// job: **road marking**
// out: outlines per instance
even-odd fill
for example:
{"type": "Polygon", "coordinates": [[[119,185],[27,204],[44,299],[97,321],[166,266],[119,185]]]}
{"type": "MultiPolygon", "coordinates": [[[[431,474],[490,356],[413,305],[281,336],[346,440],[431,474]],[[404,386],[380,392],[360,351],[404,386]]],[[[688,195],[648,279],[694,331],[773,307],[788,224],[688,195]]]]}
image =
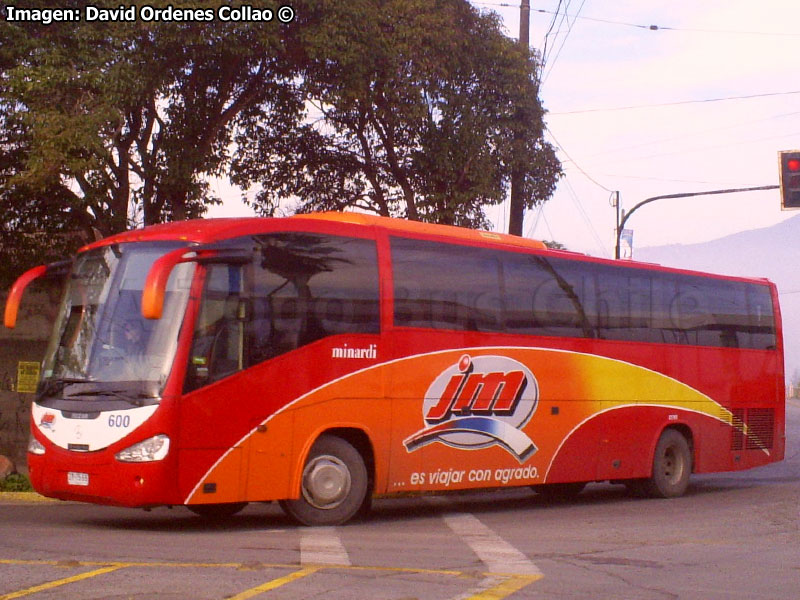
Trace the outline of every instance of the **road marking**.
{"type": "MultiPolygon", "coordinates": [[[[41,565],[78,567],[102,567],[93,571],[0,596],[0,600],[10,600],[117,570],[130,567],[151,568],[228,568],[240,569],[244,567],[254,568],[256,563],[245,565],[241,563],[166,562],[121,562],[110,565],[102,562],[90,561],[29,560],[21,559],[0,559],[0,565],[7,564],[36,566],[41,565]]],[[[297,569],[285,576],[271,580],[229,598],[227,600],[246,600],[315,573],[329,570],[360,571],[374,571],[390,573],[399,573],[474,578],[476,574],[450,569],[430,569],[406,567],[356,566],[336,565],[309,565],[298,569],[299,565],[281,564],[257,563],[260,568],[297,569]]],[[[506,569],[500,573],[485,572],[480,574],[483,578],[480,583],[464,594],[457,596],[452,600],[502,600],[511,594],[542,578],[542,575],[528,574],[509,574],[506,569]]]]}
{"type": "Polygon", "coordinates": [[[484,581],[490,582],[489,587],[468,596],[463,600],[502,600],[511,594],[544,577],[540,575],[521,576],[511,576],[506,578],[498,584],[495,585],[496,579],[489,578],[484,581]]]}
{"type": "Polygon", "coordinates": [[[280,578],[275,579],[245,591],[229,598],[229,600],[245,600],[260,594],[277,588],[314,573],[320,568],[316,567],[306,567],[280,578]]]}
{"type": "Polygon", "coordinates": [[[472,514],[444,514],[443,519],[452,531],[461,537],[493,574],[499,574],[533,576],[544,576],[538,567],[521,552],[497,535],[472,514]]]}
{"type": "Polygon", "coordinates": [[[124,565],[116,565],[98,569],[70,577],[42,584],[0,596],[0,600],[10,600],[43,591],[55,588],[64,585],[91,578],[96,576],[115,571],[124,567],[124,565]]]}
{"type": "Polygon", "coordinates": [[[351,566],[351,562],[335,527],[316,527],[301,530],[300,546],[301,564],[331,565],[351,566]]]}
{"type": "MultiPolygon", "coordinates": [[[[244,565],[251,569],[256,563],[245,563],[238,562],[220,563],[186,562],[160,562],[141,561],[135,562],[113,563],[117,567],[168,568],[226,568],[241,569],[244,565]]],[[[410,567],[372,566],[359,566],[342,566],[342,570],[363,571],[379,571],[395,573],[422,574],[454,576],[465,575],[462,571],[447,569],[430,569],[410,567]]],[[[66,565],[64,561],[54,560],[28,559],[0,559],[0,564],[37,566],[41,565],[78,567],[109,566],[109,562],[87,561],[71,561],[66,565]]],[[[278,568],[287,569],[298,568],[298,564],[276,563],[257,563],[263,568],[278,568]]],[[[335,565],[327,568],[336,569],[335,565]]]]}
{"type": "Polygon", "coordinates": [[[480,583],[467,594],[456,600],[500,600],[536,581],[543,578],[543,574],[534,563],[527,558],[523,553],[501,538],[472,514],[446,514],[442,517],[450,529],[465,541],[470,548],[487,567],[490,572],[480,583]]]}

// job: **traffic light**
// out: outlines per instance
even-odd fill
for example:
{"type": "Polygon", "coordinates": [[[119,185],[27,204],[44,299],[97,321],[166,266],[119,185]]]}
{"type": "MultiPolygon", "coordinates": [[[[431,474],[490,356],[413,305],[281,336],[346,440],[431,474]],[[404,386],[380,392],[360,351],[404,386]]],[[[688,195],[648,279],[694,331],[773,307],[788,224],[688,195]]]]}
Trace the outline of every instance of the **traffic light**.
{"type": "Polygon", "coordinates": [[[779,151],[780,172],[781,209],[796,209],[800,208],[800,151],[779,151]]]}

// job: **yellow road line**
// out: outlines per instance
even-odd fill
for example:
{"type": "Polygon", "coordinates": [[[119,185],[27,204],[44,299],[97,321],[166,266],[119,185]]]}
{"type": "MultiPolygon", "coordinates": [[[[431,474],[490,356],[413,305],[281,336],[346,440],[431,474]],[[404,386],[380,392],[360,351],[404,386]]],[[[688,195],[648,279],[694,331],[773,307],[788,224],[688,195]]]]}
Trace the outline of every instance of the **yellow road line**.
{"type": "MultiPolygon", "coordinates": [[[[125,568],[139,567],[152,568],[242,568],[242,563],[142,562],[121,562],[110,565],[106,562],[9,559],[0,559],[0,564],[15,565],[46,565],[68,567],[102,567],[93,571],[0,596],[0,600],[9,600],[125,568]]],[[[344,565],[314,565],[301,568],[285,576],[264,583],[230,598],[229,600],[245,600],[300,579],[321,570],[332,571],[376,571],[428,575],[441,575],[472,578],[476,575],[456,570],[414,568],[410,567],[395,567],[344,565]]],[[[503,578],[499,583],[466,597],[465,600],[503,600],[513,593],[543,578],[543,575],[526,575],[488,572],[480,575],[485,578],[495,580],[503,578]]],[[[297,569],[298,565],[259,563],[258,567],[267,569],[272,568],[297,569]]]]}
{"type": "Polygon", "coordinates": [[[529,585],[530,584],[543,578],[543,575],[534,575],[530,576],[520,575],[515,575],[507,578],[499,584],[468,597],[466,600],[502,600],[511,594],[529,585]]]}
{"type": "Polygon", "coordinates": [[[258,586],[245,591],[237,595],[230,597],[229,600],[245,600],[260,594],[282,586],[311,574],[319,570],[319,567],[307,567],[289,574],[283,577],[272,580],[258,586]]]}
{"type": "MultiPolygon", "coordinates": [[[[308,565],[309,567],[322,568],[329,570],[339,569],[344,570],[382,571],[390,572],[461,576],[465,574],[459,570],[432,569],[405,567],[367,566],[351,565],[308,565]]],[[[244,564],[240,562],[216,563],[186,562],[143,562],[121,562],[112,564],[121,567],[168,568],[241,568],[244,564]]],[[[108,566],[109,562],[89,561],[75,561],[67,564],[63,561],[55,560],[29,559],[0,559],[0,564],[21,565],[43,565],[85,567],[98,566],[108,566]]],[[[286,569],[299,568],[299,564],[273,563],[258,563],[257,566],[261,568],[277,568],[286,569]]],[[[509,574],[488,573],[490,575],[507,577],[509,574]]],[[[248,568],[253,568],[256,564],[247,564],[248,568]]]]}
{"type": "Polygon", "coordinates": [[[123,568],[123,565],[114,565],[79,574],[74,576],[42,584],[0,596],[0,600],[10,600],[58,587],[64,585],[87,579],[123,568]]]}

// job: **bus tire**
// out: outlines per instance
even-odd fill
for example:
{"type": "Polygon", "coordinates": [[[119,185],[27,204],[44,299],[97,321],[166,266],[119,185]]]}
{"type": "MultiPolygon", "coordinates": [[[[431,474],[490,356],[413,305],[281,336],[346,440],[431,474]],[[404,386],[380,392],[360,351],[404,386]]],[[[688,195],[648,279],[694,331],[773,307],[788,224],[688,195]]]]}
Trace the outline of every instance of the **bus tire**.
{"type": "Polygon", "coordinates": [[[209,520],[220,520],[228,518],[238,513],[246,507],[247,502],[237,502],[235,503],[201,504],[187,505],[188,509],[199,516],[209,520]]]}
{"type": "Polygon", "coordinates": [[[283,500],[279,503],[287,514],[302,524],[310,526],[323,526],[340,525],[351,519],[364,506],[368,490],[368,473],[363,457],[348,441],[333,435],[323,435],[313,444],[303,470],[300,499],[283,500]]]}
{"type": "Polygon", "coordinates": [[[684,435],[676,429],[666,429],[660,437],[654,454],[652,476],[641,483],[643,492],[648,496],[658,498],[671,498],[683,495],[687,488],[692,468],[692,453],[689,443],[684,435]]]}

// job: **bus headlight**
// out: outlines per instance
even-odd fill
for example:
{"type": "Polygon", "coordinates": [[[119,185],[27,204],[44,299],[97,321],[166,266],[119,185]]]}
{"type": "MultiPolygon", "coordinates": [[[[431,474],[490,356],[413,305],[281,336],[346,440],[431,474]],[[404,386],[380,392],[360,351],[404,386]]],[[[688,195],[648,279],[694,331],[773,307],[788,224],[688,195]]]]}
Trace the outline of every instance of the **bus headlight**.
{"type": "Polygon", "coordinates": [[[44,455],[46,451],[45,447],[34,437],[30,437],[27,451],[32,454],[37,455],[44,455]]]}
{"type": "Polygon", "coordinates": [[[168,435],[160,434],[133,445],[121,451],[116,454],[116,459],[122,462],[150,462],[162,460],[167,456],[169,449],[170,441],[168,435]]]}

